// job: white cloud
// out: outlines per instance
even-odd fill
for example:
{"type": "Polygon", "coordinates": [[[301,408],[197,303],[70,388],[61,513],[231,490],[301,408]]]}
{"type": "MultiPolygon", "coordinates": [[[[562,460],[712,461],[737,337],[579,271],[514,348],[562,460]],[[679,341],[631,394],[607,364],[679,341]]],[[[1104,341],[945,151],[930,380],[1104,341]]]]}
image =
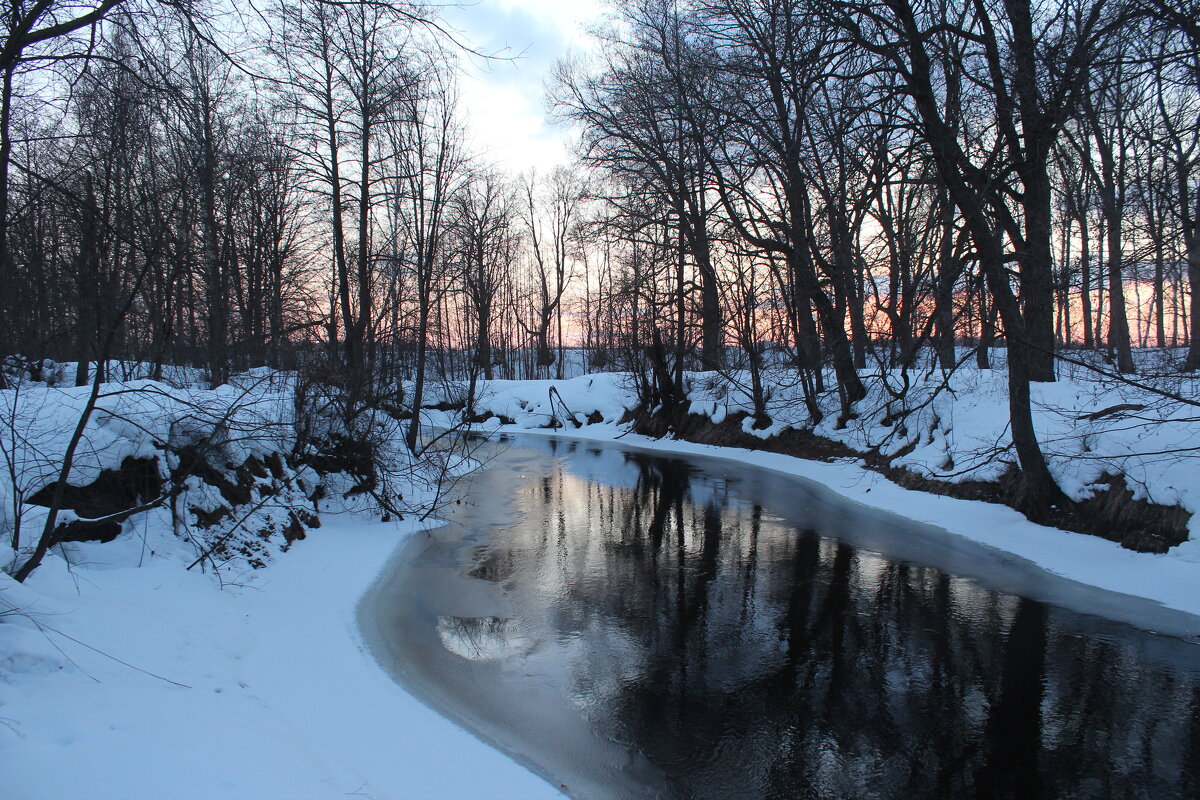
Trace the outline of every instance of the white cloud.
{"type": "Polygon", "coordinates": [[[481,52],[502,57],[490,60],[466,57],[466,73],[461,84],[463,112],[474,142],[488,159],[515,173],[535,168],[540,174],[568,160],[571,132],[552,126],[545,109],[544,86],[556,61],[571,50],[584,50],[590,46],[585,26],[599,17],[604,6],[599,0],[482,0],[478,4],[446,9],[445,19],[462,32],[466,41],[481,52]]]}

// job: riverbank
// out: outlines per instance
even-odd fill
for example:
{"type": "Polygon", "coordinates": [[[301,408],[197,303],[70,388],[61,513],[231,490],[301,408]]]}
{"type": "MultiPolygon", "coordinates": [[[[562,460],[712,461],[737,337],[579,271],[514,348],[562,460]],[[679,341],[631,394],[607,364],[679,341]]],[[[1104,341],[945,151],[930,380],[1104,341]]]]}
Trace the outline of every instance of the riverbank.
{"type": "Polygon", "coordinates": [[[174,800],[318,800],[350,797],[460,800],[469,796],[517,800],[560,796],[547,783],[430,709],[398,686],[369,653],[356,621],[357,605],[406,536],[422,536],[414,522],[384,523],[344,513],[325,517],[325,526],[265,569],[249,572],[221,591],[211,576],[183,570],[192,553],[168,531],[152,527],[110,543],[86,545],[73,566],[53,554],[24,586],[1,577],[0,680],[0,784],[10,800],[128,800],[135,797],[174,800]]]}
{"type": "MultiPolygon", "coordinates": [[[[1107,538],[1038,525],[1006,505],[905,489],[867,466],[868,457],[891,453],[890,463],[915,475],[962,484],[998,481],[1013,464],[1001,410],[1003,372],[974,370],[926,391],[917,388],[905,402],[907,429],[895,424],[899,406],[862,402],[863,415],[839,428],[831,421],[804,430],[838,446],[819,461],[760,450],[749,450],[636,434],[629,413],[637,401],[620,374],[597,374],[559,381],[494,381],[483,388],[479,405],[482,432],[548,435],[592,441],[614,441],[657,451],[725,458],[817,481],[850,500],[923,522],[1029,561],[1054,574],[1121,595],[1144,599],[1190,615],[1200,615],[1200,543],[1195,535],[1161,553],[1134,552],[1107,538]],[[890,408],[893,419],[885,426],[881,409],[890,408]],[[957,463],[954,470],[936,468],[957,463]]],[[[1074,499],[1085,500],[1107,486],[1102,476],[1119,473],[1128,483],[1132,499],[1178,507],[1191,529],[1200,492],[1200,472],[1186,469],[1193,441],[1200,433],[1181,404],[1148,407],[1125,386],[1081,384],[1066,377],[1058,383],[1038,386],[1038,427],[1056,477],[1074,499]],[[1141,406],[1110,411],[1113,405],[1141,406]]],[[[720,426],[733,415],[746,413],[746,400],[710,376],[693,376],[690,412],[720,426]],[[721,402],[704,398],[721,395],[721,402]]],[[[772,424],[756,430],[751,417],[742,417],[741,432],[764,441],[797,429],[788,420],[800,413],[793,404],[781,403],[772,424]]]]}
{"type": "MultiPolygon", "coordinates": [[[[936,369],[862,372],[867,396],[854,405],[854,415],[843,418],[836,395],[827,392],[814,400],[821,414],[815,417],[791,370],[776,367],[763,376],[767,401],[759,411],[749,395],[749,377],[741,373],[684,373],[684,401],[671,409],[644,407],[629,375],[606,373],[553,381],[493,381],[481,385],[475,419],[493,417],[521,428],[568,427],[599,422],[628,422],[636,432],[822,459],[853,457],[909,488],[1018,506],[1019,500],[1016,459],[1008,427],[1006,375],[1001,362],[995,370],[963,365],[948,374],[936,369]]],[[[1160,553],[1193,547],[1191,521],[1200,507],[1200,382],[1170,366],[1168,354],[1144,352],[1136,380],[1106,374],[1104,364],[1062,363],[1058,381],[1033,386],[1034,425],[1048,467],[1068,502],[1038,512],[1038,523],[1103,537],[1135,550],[1160,553]]]]}

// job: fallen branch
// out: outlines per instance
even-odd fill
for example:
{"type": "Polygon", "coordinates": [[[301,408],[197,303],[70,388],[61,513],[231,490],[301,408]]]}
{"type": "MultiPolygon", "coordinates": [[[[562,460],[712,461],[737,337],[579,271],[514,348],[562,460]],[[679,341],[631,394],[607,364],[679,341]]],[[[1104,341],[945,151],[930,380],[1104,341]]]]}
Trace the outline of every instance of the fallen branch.
{"type": "Polygon", "coordinates": [[[1124,403],[1115,405],[1090,413],[1081,415],[1076,418],[1079,421],[1096,421],[1105,417],[1119,414],[1123,412],[1136,412],[1145,410],[1146,406],[1142,404],[1124,403]]]}
{"type": "MultiPolygon", "coordinates": [[[[36,619],[25,612],[9,604],[9,608],[12,612],[24,617],[34,624],[44,636],[48,630],[74,643],[125,666],[142,673],[179,687],[189,689],[194,688],[189,685],[175,681],[134,665],[77,639],[36,619]]],[[[74,664],[75,662],[51,641],[52,645],[65,657],[74,664]]],[[[76,664],[74,665],[94,680],[99,681],[76,664]]]]}

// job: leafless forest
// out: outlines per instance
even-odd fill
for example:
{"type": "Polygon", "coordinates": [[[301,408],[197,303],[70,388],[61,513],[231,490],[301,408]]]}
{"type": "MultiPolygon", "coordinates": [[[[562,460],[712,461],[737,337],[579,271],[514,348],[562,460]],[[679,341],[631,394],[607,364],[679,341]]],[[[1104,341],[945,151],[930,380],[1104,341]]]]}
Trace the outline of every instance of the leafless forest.
{"type": "Polygon", "coordinates": [[[866,370],[989,364],[1005,347],[1012,433],[1026,508],[1048,507],[1062,498],[1033,434],[1029,384],[1054,380],[1056,360],[1066,356],[1136,381],[1137,348],[1168,348],[1156,367],[1185,373],[1200,368],[1200,311],[1191,292],[1200,279],[1200,9],[1194,0],[649,0],[615,3],[594,53],[561,63],[547,99],[556,117],[581,129],[578,165],[545,175],[510,176],[478,154],[487,142],[468,142],[455,86],[461,60],[490,58],[438,21],[438,7],[366,0],[297,0],[237,11],[192,2],[15,0],[0,11],[0,358],[38,378],[52,364],[79,364],[64,380],[101,383],[109,362],[138,363],[153,377],[169,364],[201,367],[213,385],[256,365],[298,371],[335,394],[348,421],[364,408],[408,409],[407,445],[417,447],[419,414],[434,381],[455,380],[470,404],[478,379],[561,376],[570,355],[594,370],[629,370],[647,407],[670,409],[684,403],[684,372],[700,370],[745,374],[760,412],[770,390],[763,368],[787,366],[812,414],[854,415],[866,370]]]}

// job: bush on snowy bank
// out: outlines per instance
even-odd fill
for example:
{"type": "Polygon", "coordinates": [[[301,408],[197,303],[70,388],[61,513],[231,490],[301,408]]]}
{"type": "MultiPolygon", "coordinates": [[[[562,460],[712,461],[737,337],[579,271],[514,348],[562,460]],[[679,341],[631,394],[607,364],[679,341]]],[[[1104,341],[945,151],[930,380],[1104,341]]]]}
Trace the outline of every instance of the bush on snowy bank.
{"type": "Polygon", "coordinates": [[[348,415],[338,389],[301,375],[261,369],[233,378],[229,383],[212,390],[140,380],[61,388],[26,380],[13,381],[16,388],[0,391],[0,548],[0,565],[23,581],[52,549],[79,542],[107,542],[136,526],[157,525],[190,544],[195,554],[190,566],[215,572],[260,567],[320,524],[320,507],[370,509],[388,515],[430,512],[451,477],[470,467],[469,455],[453,447],[428,446],[414,454],[405,447],[400,420],[378,409],[363,407],[348,415]]]}
{"type": "Polygon", "coordinates": [[[6,569],[21,580],[28,576],[49,550],[65,542],[112,541],[134,517],[154,518],[194,545],[198,558],[213,570],[232,560],[259,567],[274,549],[284,549],[317,522],[303,481],[288,460],[294,444],[290,408],[291,379],[261,370],[214,390],[181,388],[144,380],[65,389],[26,383],[0,393],[0,448],[6,469],[0,484],[0,532],[9,548],[6,569]]]}

